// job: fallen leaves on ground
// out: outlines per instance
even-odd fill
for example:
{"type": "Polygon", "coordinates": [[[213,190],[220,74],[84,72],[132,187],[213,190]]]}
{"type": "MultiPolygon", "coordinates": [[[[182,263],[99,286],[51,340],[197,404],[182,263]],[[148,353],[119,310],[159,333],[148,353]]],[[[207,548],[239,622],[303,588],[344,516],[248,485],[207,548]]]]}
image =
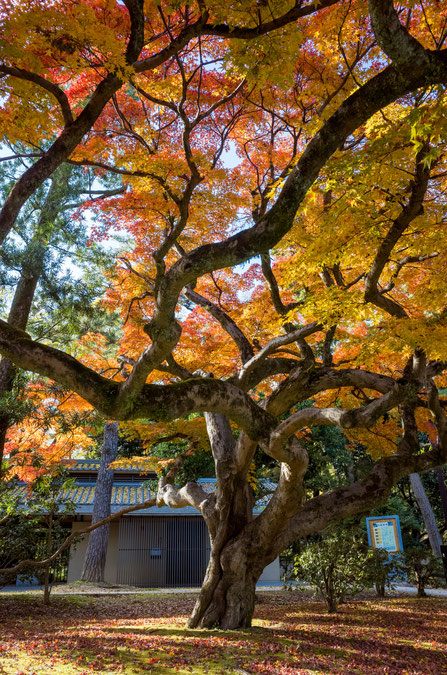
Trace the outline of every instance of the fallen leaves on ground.
{"type": "Polygon", "coordinates": [[[53,598],[50,607],[44,606],[40,598],[31,596],[3,595],[0,599],[0,672],[6,675],[44,675],[49,674],[86,675],[94,672],[136,674],[150,672],[161,675],[191,673],[217,675],[236,673],[283,675],[338,674],[438,675],[447,671],[447,599],[433,598],[421,599],[401,598],[357,600],[343,605],[337,615],[328,615],[324,604],[295,593],[280,592],[260,595],[252,629],[237,631],[195,631],[186,629],[186,621],[196,598],[192,595],[73,596],[53,598]]]}

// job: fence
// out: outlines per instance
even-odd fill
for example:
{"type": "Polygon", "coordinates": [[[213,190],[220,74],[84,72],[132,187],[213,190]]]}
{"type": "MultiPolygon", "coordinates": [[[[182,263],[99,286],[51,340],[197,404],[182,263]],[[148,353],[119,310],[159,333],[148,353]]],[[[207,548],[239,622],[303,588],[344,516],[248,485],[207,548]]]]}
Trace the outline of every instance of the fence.
{"type": "Polygon", "coordinates": [[[145,587],[193,587],[201,585],[209,558],[210,545],[206,525],[202,518],[193,516],[171,517],[158,516],[156,517],[129,517],[120,519],[119,529],[117,583],[145,587]]]}

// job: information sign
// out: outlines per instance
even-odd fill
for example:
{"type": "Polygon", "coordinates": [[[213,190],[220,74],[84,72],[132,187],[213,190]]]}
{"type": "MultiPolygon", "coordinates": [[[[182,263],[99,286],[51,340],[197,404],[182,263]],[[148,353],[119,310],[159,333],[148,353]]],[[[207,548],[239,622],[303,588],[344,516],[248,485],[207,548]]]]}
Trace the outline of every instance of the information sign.
{"type": "Polygon", "coordinates": [[[372,517],[366,518],[368,535],[368,540],[370,547],[383,549],[390,553],[402,552],[403,550],[399,518],[396,514],[392,516],[372,517]]]}

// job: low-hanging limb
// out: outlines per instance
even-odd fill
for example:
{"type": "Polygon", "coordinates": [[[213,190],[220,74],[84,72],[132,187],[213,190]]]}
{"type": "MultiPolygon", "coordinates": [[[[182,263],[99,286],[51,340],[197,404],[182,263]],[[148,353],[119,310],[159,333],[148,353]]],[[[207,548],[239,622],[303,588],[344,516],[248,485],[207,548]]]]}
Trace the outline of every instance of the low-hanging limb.
{"type": "MultiPolygon", "coordinates": [[[[176,456],[165,476],[161,477],[158,482],[157,497],[156,504],[160,507],[164,505],[174,509],[189,506],[196,508],[202,515],[206,523],[211,534],[215,531],[215,514],[214,510],[215,502],[215,497],[214,493],[207,493],[196,481],[191,481],[179,489],[174,485],[176,477],[186,458],[194,453],[198,447],[198,441],[189,438],[190,442],[187,450],[176,456]]],[[[173,436],[180,436],[180,433],[173,436]]]]}
{"type": "Polygon", "coordinates": [[[125,383],[109,380],[81,363],[71,356],[52,347],[33,341],[28,334],[11,326],[7,322],[0,320],[0,352],[23,369],[34,371],[57,381],[71,390],[75,391],[109,419],[126,419],[149,418],[160,421],[177,418],[192,412],[211,411],[225,413],[253,437],[263,437],[273,423],[273,419],[264,411],[244,392],[233,384],[212,378],[198,378],[167,385],[145,384],[130,408],[127,401],[121,405],[125,383]]]}
{"type": "Polygon", "coordinates": [[[414,454],[419,451],[419,444],[417,440],[413,445],[413,454],[404,452],[384,459],[377,462],[367,477],[348,486],[344,486],[308,501],[301,510],[292,520],[289,531],[279,536],[274,546],[275,550],[283,550],[293,539],[304,537],[314,532],[320,531],[335,521],[365,512],[379,505],[385,501],[394,484],[401,478],[411,472],[420,472],[445,463],[447,456],[447,451],[444,446],[421,454],[414,454]]]}
{"type": "MultiPolygon", "coordinates": [[[[273,405],[274,395],[267,411],[258,405],[240,388],[231,383],[212,378],[196,378],[169,385],[159,385],[145,384],[131,407],[127,405],[120,407],[120,396],[124,383],[108,380],[65,353],[46,345],[35,342],[25,333],[0,320],[0,351],[20,367],[49,377],[78,393],[109,419],[135,419],[143,417],[161,421],[180,417],[191,412],[210,411],[227,415],[254,439],[266,438],[274,426],[274,417],[282,412],[284,405],[291,404],[321,390],[322,385],[336,388],[340,386],[363,386],[385,392],[383,396],[374,403],[378,410],[387,408],[388,402],[401,403],[398,392],[407,394],[405,387],[394,383],[391,378],[355,369],[345,369],[338,374],[336,370],[325,371],[316,377],[316,385],[309,380],[305,389],[301,382],[297,392],[292,386],[277,408],[273,405]]],[[[350,411],[350,416],[363,415],[362,410],[350,411]]]]}
{"type": "MultiPolygon", "coordinates": [[[[264,451],[282,464],[283,485],[278,486],[269,504],[258,519],[259,535],[262,540],[267,532],[279,535],[288,519],[292,518],[299,509],[300,501],[304,494],[302,482],[307,465],[307,455],[293,434],[307,427],[327,425],[345,428],[371,427],[385,412],[399,405],[401,406],[405,432],[399,447],[400,457],[419,448],[416,424],[414,418],[413,407],[419,403],[415,381],[398,382],[382,396],[369,402],[360,408],[349,410],[341,408],[316,408],[312,406],[302,409],[280,423],[271,434],[268,446],[264,447],[264,451]]],[[[415,357],[409,360],[413,367],[414,373],[423,378],[425,373],[421,372],[419,360],[415,357]]],[[[445,419],[444,413],[440,411],[440,418],[445,419]]],[[[403,459],[402,468],[406,465],[403,459]]]]}
{"type": "Polygon", "coordinates": [[[253,544],[256,560],[256,549],[258,541],[268,542],[266,550],[262,550],[263,564],[268,564],[294,540],[322,530],[333,522],[366,512],[384,501],[395,483],[410,471],[422,471],[444,462],[447,456],[447,445],[439,445],[437,449],[420,454],[420,445],[412,406],[403,405],[402,410],[402,418],[404,422],[404,433],[398,445],[397,453],[376,462],[367,476],[347,486],[340,487],[314,498],[295,508],[295,513],[291,513],[293,505],[293,498],[289,508],[290,518],[277,519],[268,506],[248,527],[249,532],[244,534],[253,544]]]}

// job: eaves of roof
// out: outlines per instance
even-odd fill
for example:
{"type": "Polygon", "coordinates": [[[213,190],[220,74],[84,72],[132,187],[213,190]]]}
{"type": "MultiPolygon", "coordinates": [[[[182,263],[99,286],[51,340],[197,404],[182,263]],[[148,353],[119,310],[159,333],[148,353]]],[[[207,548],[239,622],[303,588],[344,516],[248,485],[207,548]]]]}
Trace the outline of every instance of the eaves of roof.
{"type": "MultiPolygon", "coordinates": [[[[111,498],[111,513],[115,513],[128,506],[133,506],[153,498],[157,495],[145,484],[138,485],[128,484],[120,485],[118,481],[113,484],[111,498]]],[[[59,498],[61,502],[70,502],[74,508],[74,515],[91,515],[93,511],[95,491],[95,484],[84,485],[80,484],[62,491],[59,498]]],[[[200,514],[194,507],[190,506],[175,509],[165,506],[159,507],[153,507],[140,509],[129,514],[131,516],[149,515],[154,516],[173,516],[188,515],[199,516],[200,514]]],[[[198,481],[206,492],[212,493],[216,490],[216,479],[199,479],[198,481]]],[[[21,506],[26,509],[27,495],[27,486],[19,486],[14,494],[20,498],[21,506]]],[[[261,513],[269,501],[270,494],[257,500],[253,512],[257,514],[261,513]]],[[[273,492],[276,486],[271,482],[263,481],[263,492],[273,492]]]]}

